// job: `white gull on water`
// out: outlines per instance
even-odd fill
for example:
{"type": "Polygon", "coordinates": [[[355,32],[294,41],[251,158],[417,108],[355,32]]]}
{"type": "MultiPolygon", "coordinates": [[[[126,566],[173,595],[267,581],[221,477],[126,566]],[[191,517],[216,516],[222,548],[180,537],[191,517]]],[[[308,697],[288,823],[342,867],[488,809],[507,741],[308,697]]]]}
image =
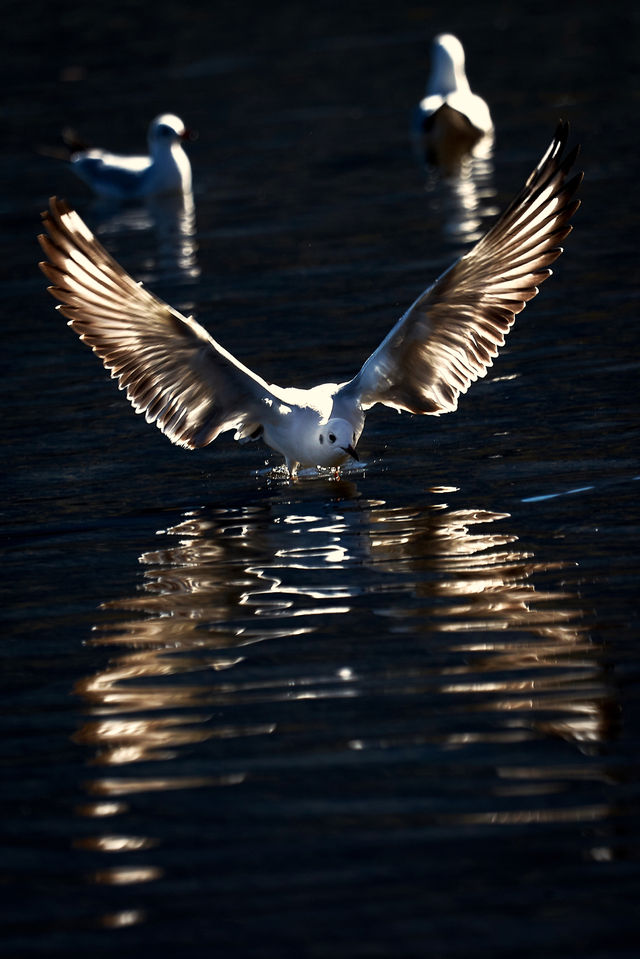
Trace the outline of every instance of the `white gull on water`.
{"type": "Polygon", "coordinates": [[[571,230],[569,221],[580,204],[574,196],[583,176],[579,173],[567,180],[579,148],[566,152],[568,125],[561,122],[549,147],[521,190],[487,234],[416,299],[352,379],[341,384],[327,383],[309,389],[285,388],[268,383],[229,353],[194,318],[184,316],[133,280],[96,239],[79,215],[56,197],[42,217],[49,235],[38,237],[48,261],[39,265],[52,284],[49,290],[61,303],[57,306],[81,339],[100,357],[134,407],[178,445],[191,449],[208,445],[223,431],[234,430],[236,440],[260,439],[283,456],[291,476],[301,467],[338,468],[355,454],[368,409],[379,403],[408,413],[437,415],[456,410],[459,396],[490,367],[515,319],[551,272],[549,265],[563,252],[559,244],[571,230]]]}
{"type": "Polygon", "coordinates": [[[95,148],[74,151],[71,156],[72,170],[99,195],[118,199],[137,198],[163,193],[187,193],[191,191],[192,180],[190,163],[181,143],[191,137],[180,117],[168,113],[157,116],[150,124],[148,134],[149,155],[140,156],[126,156],[114,154],[95,148]]]}
{"type": "Polygon", "coordinates": [[[415,112],[414,121],[415,133],[422,139],[427,161],[440,167],[447,173],[455,172],[464,156],[478,152],[483,147],[482,153],[487,155],[492,142],[494,128],[488,104],[478,95],[473,93],[466,75],[464,49],[459,39],[451,34],[440,34],[432,41],[430,70],[425,97],[421,100],[415,112]]]}

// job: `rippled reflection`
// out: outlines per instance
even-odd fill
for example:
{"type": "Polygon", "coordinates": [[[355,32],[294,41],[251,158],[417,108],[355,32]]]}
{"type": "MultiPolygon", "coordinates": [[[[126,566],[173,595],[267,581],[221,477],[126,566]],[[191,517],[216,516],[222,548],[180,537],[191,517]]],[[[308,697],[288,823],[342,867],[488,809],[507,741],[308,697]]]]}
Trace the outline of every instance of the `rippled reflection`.
{"type": "Polygon", "coordinates": [[[136,271],[136,276],[145,282],[156,281],[159,277],[164,281],[171,280],[192,281],[200,275],[197,257],[195,202],[191,193],[176,195],[165,195],[147,198],[142,202],[123,205],[115,200],[95,199],[91,212],[91,222],[96,233],[103,243],[109,236],[132,233],[151,233],[155,238],[156,251],[136,271]]]}
{"type": "MultiPolygon", "coordinates": [[[[434,489],[426,503],[399,506],[362,498],[346,483],[322,485],[318,497],[303,490],[238,508],[193,510],[158,535],[159,543],[139,556],[143,576],[137,593],[105,605],[90,644],[113,651],[103,668],[77,685],[87,716],[74,738],[89,750],[88,800],[78,812],[96,823],[96,832],[82,840],[82,848],[124,861],[95,871],[94,882],[125,886],[156,880],[163,874],[157,860],[159,838],[113,828],[120,814],[141,796],[173,790],[234,789],[249,780],[253,751],[242,750],[243,741],[275,736],[284,755],[290,742],[277,720],[284,703],[292,729],[305,721],[297,712],[304,700],[359,701],[361,717],[346,736],[340,717],[321,733],[337,750],[381,757],[399,749],[436,748],[453,784],[467,780],[475,749],[489,750],[494,771],[478,797],[465,786],[455,813],[443,807],[440,818],[463,826],[603,819],[609,814],[601,804],[566,805],[557,800],[580,773],[576,765],[545,769],[537,759],[526,760],[526,743],[550,737],[569,741],[581,751],[596,751],[613,734],[615,710],[577,599],[558,586],[560,565],[540,560],[519,545],[508,514],[448,505],[457,490],[434,489]],[[383,696],[406,704],[393,720],[369,704],[383,696]],[[508,760],[503,751],[519,743],[518,762],[508,760]],[[186,751],[195,765],[187,775],[182,761],[186,751]],[[211,765],[213,743],[223,768],[211,765]],[[552,577],[555,587],[547,590],[539,584],[552,577]],[[347,639],[342,650],[335,636],[347,639]]],[[[609,774],[599,766],[589,771],[597,779],[609,774]]]]}
{"type": "MultiPolygon", "coordinates": [[[[559,591],[545,591],[535,587],[536,576],[554,570],[554,564],[538,562],[532,554],[516,548],[517,537],[509,532],[492,532],[492,524],[504,524],[509,515],[466,509],[450,510],[443,506],[440,513],[435,507],[425,524],[425,514],[413,509],[378,510],[373,518],[372,555],[389,570],[415,569],[418,564],[425,574],[413,589],[410,604],[396,603],[385,611],[399,633],[440,632],[452,636],[448,647],[458,663],[447,668],[438,687],[438,692],[466,699],[474,708],[504,716],[504,729],[531,728],[571,740],[585,747],[607,740],[612,732],[612,717],[595,648],[583,623],[578,598],[559,591]]],[[[444,737],[450,745],[478,741],[482,734],[456,732],[444,737]]]]}
{"type": "Polygon", "coordinates": [[[486,152],[478,156],[466,158],[455,175],[443,176],[439,170],[428,169],[426,173],[425,189],[430,205],[441,214],[443,222],[442,230],[446,238],[454,243],[468,244],[475,243],[485,233],[491,219],[501,211],[496,204],[496,192],[493,182],[493,168],[491,144],[487,144],[486,152]]]}

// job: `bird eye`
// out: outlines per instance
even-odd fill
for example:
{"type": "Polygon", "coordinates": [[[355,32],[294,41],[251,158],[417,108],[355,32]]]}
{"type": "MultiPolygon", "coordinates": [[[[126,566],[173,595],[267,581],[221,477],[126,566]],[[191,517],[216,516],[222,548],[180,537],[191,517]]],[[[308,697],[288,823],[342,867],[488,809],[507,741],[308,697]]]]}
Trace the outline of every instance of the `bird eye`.
{"type": "Polygon", "coordinates": [[[336,438],[335,434],[331,433],[329,435],[329,439],[331,443],[334,443],[336,440],[336,438]]]}

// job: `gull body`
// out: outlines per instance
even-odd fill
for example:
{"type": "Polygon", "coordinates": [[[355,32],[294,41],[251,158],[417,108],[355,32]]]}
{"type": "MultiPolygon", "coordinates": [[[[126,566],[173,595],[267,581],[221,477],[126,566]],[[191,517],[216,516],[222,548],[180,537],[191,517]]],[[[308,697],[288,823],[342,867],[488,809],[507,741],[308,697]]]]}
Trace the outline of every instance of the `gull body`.
{"type": "Polygon", "coordinates": [[[482,98],[472,92],[466,75],[464,49],[458,38],[451,34],[440,34],[433,39],[431,50],[431,63],[425,98],[421,100],[416,110],[414,120],[415,133],[422,141],[422,148],[426,160],[449,173],[455,171],[460,165],[464,157],[478,151],[481,143],[485,154],[489,151],[492,141],[494,128],[488,105],[482,98]]]}
{"type": "Polygon", "coordinates": [[[191,191],[192,180],[190,163],[181,143],[190,136],[181,119],[173,114],[161,114],[155,118],[149,126],[148,137],[149,154],[144,156],[124,156],[93,148],[73,152],[71,158],[72,169],[95,192],[101,196],[123,199],[144,197],[164,193],[187,193],[191,191]]]}
{"type": "Polygon", "coordinates": [[[580,202],[574,197],[583,175],[568,176],[579,151],[566,151],[568,126],[561,123],[551,144],[517,196],[485,236],[418,297],[350,381],[322,384],[309,389],[285,388],[267,382],[228,352],[194,318],[184,316],[134,281],[97,240],[78,213],[54,197],[43,217],[48,234],[38,237],[47,260],[39,265],[52,284],[49,288],[74,331],[100,357],[134,407],[178,445],[192,449],[207,445],[224,431],[233,430],[237,441],[261,440],[283,456],[290,475],[301,466],[338,468],[355,454],[368,410],[378,403],[409,413],[437,415],[457,409],[459,396],[490,367],[514,321],[551,272],[549,265],[562,253],[559,243],[572,230],[569,222],[580,202]]]}
{"type": "Polygon", "coordinates": [[[277,418],[263,417],[262,432],[258,426],[258,436],[247,438],[262,438],[267,445],[281,454],[290,473],[296,473],[298,466],[334,468],[338,467],[350,457],[358,459],[355,448],[364,427],[364,414],[358,407],[351,404],[341,404],[336,395],[342,387],[336,383],[327,383],[308,389],[287,388],[283,389],[272,384],[270,388],[279,405],[277,418]]]}

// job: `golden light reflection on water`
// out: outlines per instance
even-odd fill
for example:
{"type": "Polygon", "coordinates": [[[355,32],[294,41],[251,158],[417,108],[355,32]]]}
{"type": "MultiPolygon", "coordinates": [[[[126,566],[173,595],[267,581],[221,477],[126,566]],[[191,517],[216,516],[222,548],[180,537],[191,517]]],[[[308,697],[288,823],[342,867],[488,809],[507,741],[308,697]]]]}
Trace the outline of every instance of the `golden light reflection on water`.
{"type": "Polygon", "coordinates": [[[107,929],[121,929],[140,924],[146,920],[147,916],[144,910],[136,909],[128,909],[113,913],[108,913],[101,917],[100,925],[107,929]]]}
{"type": "Polygon", "coordinates": [[[175,776],[132,778],[120,777],[112,779],[107,778],[90,782],[86,787],[89,793],[109,796],[130,795],[137,793],[164,792],[171,790],[186,790],[203,787],[210,787],[236,785],[244,781],[244,775],[240,773],[226,776],[199,776],[195,777],[181,776],[175,776]]]}
{"type": "Polygon", "coordinates": [[[115,885],[125,885],[145,883],[157,880],[163,875],[163,870],[157,867],[147,866],[136,867],[118,866],[97,871],[93,876],[93,881],[100,884],[115,885]]]}
{"type": "Polygon", "coordinates": [[[98,837],[90,837],[76,840],[74,844],[77,848],[81,848],[103,852],[116,853],[122,852],[137,851],[150,848],[157,844],[157,841],[147,837],[126,836],[114,835],[106,835],[98,837]]]}
{"type": "MultiPolygon", "coordinates": [[[[448,821],[460,826],[483,825],[491,826],[496,825],[514,825],[552,823],[579,823],[596,821],[608,818],[612,814],[609,806],[601,804],[590,806],[566,807],[507,811],[460,813],[450,817],[440,816],[442,822],[448,821]]],[[[550,792],[547,788],[545,796],[550,792]]]]}
{"type": "MultiPolygon", "coordinates": [[[[245,783],[247,771],[186,776],[179,773],[185,749],[196,757],[207,743],[225,743],[224,755],[235,761],[243,738],[281,735],[277,721],[238,721],[237,707],[288,703],[290,709],[308,699],[364,699],[385,689],[405,699],[407,722],[381,734],[372,723],[369,735],[347,737],[347,750],[380,752],[429,743],[447,756],[490,745],[495,752],[542,737],[562,738],[589,752],[611,736],[613,707],[577,599],[562,590],[558,563],[544,562],[519,546],[507,513],[450,507],[444,499],[458,491],[440,489],[426,505],[394,506],[350,496],[346,484],[333,499],[293,505],[277,500],[266,506],[189,512],[179,523],[159,532],[162,546],[141,553],[142,583],[138,593],[103,606],[103,621],[89,640],[94,647],[109,647],[113,654],[101,670],[77,684],[88,715],[73,738],[89,750],[87,766],[106,770],[85,784],[90,800],[77,810],[81,815],[110,826],[82,840],[84,849],[110,856],[135,856],[136,862],[96,871],[92,881],[126,886],[159,879],[163,871],[157,864],[158,838],[113,829],[114,817],[134,804],[137,796],[174,790],[231,789],[245,783]],[[379,628],[359,641],[360,658],[329,665],[317,660],[285,670],[251,672],[252,646],[272,642],[295,642],[302,651],[315,633],[350,636],[350,656],[364,614],[374,616],[379,628]],[[421,717],[432,696],[438,696],[438,711],[418,729],[412,722],[417,703],[421,717]],[[413,650],[410,670],[396,665],[393,646],[413,650]],[[553,572],[554,588],[546,590],[539,583],[553,572]],[[140,863],[140,853],[155,852],[152,862],[140,863]],[[368,642],[376,654],[370,661],[368,642]]],[[[487,812],[487,791],[477,811],[470,802],[445,821],[465,825],[503,825],[527,822],[587,821],[608,816],[606,807],[587,803],[582,807],[554,805],[572,776],[545,771],[523,777],[521,768],[505,764],[497,769],[489,792],[497,807],[487,812]],[[508,803],[527,799],[529,808],[508,809],[508,803]]],[[[325,731],[343,742],[344,729],[325,731]]]]}
{"type": "Polygon", "coordinates": [[[562,568],[562,564],[537,561],[531,553],[516,549],[517,537],[509,532],[491,532],[491,524],[504,524],[509,515],[466,509],[434,511],[430,518],[435,524],[431,530],[412,508],[377,511],[372,544],[378,562],[395,569],[418,564],[425,574],[414,590],[411,605],[397,604],[384,613],[398,623],[394,630],[403,633],[447,633],[460,638],[448,647],[458,662],[449,665],[438,687],[439,692],[466,699],[466,710],[498,714],[506,726],[515,725],[571,740],[585,748],[607,740],[612,732],[612,710],[594,645],[584,624],[578,598],[558,589],[543,591],[536,586],[536,578],[562,568]],[[466,642],[462,637],[465,633],[474,637],[466,642]]]}

